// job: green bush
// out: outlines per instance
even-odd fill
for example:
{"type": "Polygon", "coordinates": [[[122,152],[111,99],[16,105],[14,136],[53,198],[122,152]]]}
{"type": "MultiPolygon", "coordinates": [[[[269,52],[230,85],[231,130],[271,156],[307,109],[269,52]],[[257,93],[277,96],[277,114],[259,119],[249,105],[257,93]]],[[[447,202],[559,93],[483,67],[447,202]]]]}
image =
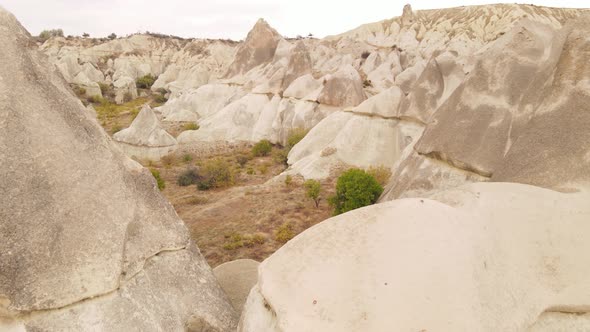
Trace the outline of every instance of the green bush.
{"type": "Polygon", "coordinates": [[[189,163],[193,160],[193,159],[192,155],[188,154],[184,154],[183,157],[182,156],[184,162],[189,163]]]}
{"type": "Polygon", "coordinates": [[[149,89],[153,85],[157,78],[150,74],[148,74],[144,76],[139,78],[136,80],[136,84],[137,88],[144,89],[149,89]]]}
{"type": "Polygon", "coordinates": [[[306,196],[314,201],[317,209],[318,207],[321,199],[320,194],[321,190],[321,186],[320,182],[316,180],[310,179],[305,182],[304,185],[306,189],[306,196]]]}
{"type": "Polygon", "coordinates": [[[157,183],[158,189],[161,190],[165,189],[165,181],[161,178],[160,173],[158,170],[154,169],[150,169],[151,172],[157,183]]]}
{"type": "Polygon", "coordinates": [[[169,100],[163,95],[159,94],[154,97],[154,101],[157,103],[162,104],[166,103],[169,100]]]}
{"type": "Polygon", "coordinates": [[[203,165],[202,170],[202,179],[198,180],[197,186],[199,190],[207,190],[213,188],[219,188],[226,187],[230,186],[234,184],[234,174],[229,164],[225,160],[217,158],[213,160],[208,161],[203,165]]]}
{"type": "Polygon", "coordinates": [[[273,152],[273,158],[277,164],[281,164],[285,166],[288,166],[288,158],[289,150],[286,148],[282,148],[284,149],[278,149],[273,152]]]}
{"type": "Polygon", "coordinates": [[[190,168],[181,173],[177,180],[177,184],[180,186],[189,186],[195,184],[197,184],[202,178],[199,174],[197,170],[194,168],[190,168]]]}
{"type": "Polygon", "coordinates": [[[272,144],[267,140],[261,140],[253,146],[252,150],[252,154],[255,156],[260,157],[269,155],[272,150],[272,144]]]}
{"type": "Polygon", "coordinates": [[[184,124],[183,129],[184,131],[193,130],[198,130],[200,127],[197,123],[192,122],[184,124]]]}
{"type": "Polygon", "coordinates": [[[334,214],[336,215],[375,203],[383,191],[383,188],[373,176],[360,169],[350,169],[344,173],[337,179],[336,192],[334,196],[330,197],[329,202],[334,208],[334,214]]]}
{"type": "Polygon", "coordinates": [[[278,228],[275,232],[275,240],[282,243],[285,243],[292,239],[295,235],[294,231],[293,230],[293,226],[290,222],[286,222],[278,228]]]}

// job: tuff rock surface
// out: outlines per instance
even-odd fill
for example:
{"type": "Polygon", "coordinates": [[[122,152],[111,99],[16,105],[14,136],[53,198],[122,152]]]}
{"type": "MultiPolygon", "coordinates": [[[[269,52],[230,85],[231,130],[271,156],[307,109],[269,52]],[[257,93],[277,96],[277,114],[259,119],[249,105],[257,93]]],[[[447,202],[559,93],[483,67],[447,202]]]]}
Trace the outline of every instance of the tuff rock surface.
{"type": "Polygon", "coordinates": [[[235,328],[236,314],[196,246],[191,243],[187,229],[170,204],[161,196],[149,171],[124,155],[67,87],[64,80],[37,50],[30,36],[10,13],[0,9],[0,105],[0,203],[0,330],[33,331],[82,331],[86,330],[121,331],[184,331],[191,326],[200,326],[199,331],[230,331],[235,328]]]}

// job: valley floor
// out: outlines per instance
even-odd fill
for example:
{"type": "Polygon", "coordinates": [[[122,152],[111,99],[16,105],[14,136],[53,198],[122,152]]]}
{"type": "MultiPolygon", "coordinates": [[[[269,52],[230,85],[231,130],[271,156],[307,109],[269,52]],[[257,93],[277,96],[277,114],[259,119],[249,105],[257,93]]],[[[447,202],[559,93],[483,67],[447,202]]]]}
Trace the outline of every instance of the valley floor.
{"type": "Polygon", "coordinates": [[[210,265],[214,267],[225,262],[242,258],[249,258],[260,261],[271,255],[289,239],[310,227],[330,217],[333,210],[328,204],[326,198],[333,194],[335,183],[335,176],[322,182],[322,200],[317,209],[313,200],[307,197],[302,178],[294,177],[288,186],[283,178],[272,179],[284,170],[284,166],[274,160],[272,156],[254,158],[241,167],[237,162],[235,157],[249,153],[249,149],[243,148],[219,155],[192,159],[184,155],[171,161],[169,157],[157,163],[145,163],[145,166],[159,171],[166,184],[162,191],[187,225],[195,242],[210,265]],[[198,166],[208,161],[217,158],[224,160],[233,168],[236,180],[234,186],[204,191],[196,189],[196,185],[182,187],[177,184],[178,176],[188,168],[198,166]]]}

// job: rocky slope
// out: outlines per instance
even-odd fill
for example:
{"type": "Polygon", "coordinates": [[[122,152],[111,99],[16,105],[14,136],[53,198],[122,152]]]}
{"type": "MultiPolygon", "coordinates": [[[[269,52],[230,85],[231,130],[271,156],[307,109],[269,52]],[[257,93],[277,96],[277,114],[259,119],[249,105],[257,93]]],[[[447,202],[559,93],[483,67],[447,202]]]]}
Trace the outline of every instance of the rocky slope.
{"type": "Polygon", "coordinates": [[[0,331],[131,331],[184,331],[188,329],[199,331],[230,331],[236,326],[236,314],[196,246],[190,240],[187,229],[170,204],[159,194],[154,180],[147,170],[124,155],[66,85],[63,79],[38,51],[30,36],[11,14],[0,8],[0,38],[3,46],[0,52],[0,167],[2,173],[0,183],[0,331]]]}
{"type": "Polygon", "coordinates": [[[152,89],[168,89],[169,102],[150,113],[146,111],[131,128],[117,136],[125,144],[138,145],[166,136],[161,123],[199,122],[200,129],[183,132],[176,138],[178,149],[218,143],[254,142],[264,139],[283,144],[290,131],[301,128],[311,131],[289,152],[287,173],[326,179],[334,168],[384,166],[392,170],[391,179],[378,205],[336,217],[304,232],[260,265],[258,282],[251,292],[242,315],[240,331],[375,331],[406,330],[541,331],[590,329],[587,266],[583,263],[590,231],[587,227],[590,171],[589,53],[590,17],[587,11],[508,4],[422,11],[406,6],[401,17],[365,25],[340,35],[317,39],[287,40],[263,20],[258,21],[243,43],[236,44],[219,41],[186,41],[139,35],[90,46],[88,41],[53,39],[41,46],[68,83],[85,87],[87,95],[100,92],[99,83],[113,84],[118,100],[125,94],[138,95],[134,80],[148,73],[159,77],[152,89]]]}

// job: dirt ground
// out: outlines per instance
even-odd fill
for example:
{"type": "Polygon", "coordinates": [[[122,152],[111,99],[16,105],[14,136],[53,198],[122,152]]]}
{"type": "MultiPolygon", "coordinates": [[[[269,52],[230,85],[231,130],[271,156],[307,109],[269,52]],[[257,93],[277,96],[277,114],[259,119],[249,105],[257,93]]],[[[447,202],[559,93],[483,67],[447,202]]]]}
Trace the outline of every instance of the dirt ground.
{"type": "Polygon", "coordinates": [[[241,167],[236,160],[236,156],[249,153],[249,149],[243,149],[219,155],[202,158],[190,158],[185,155],[177,156],[173,161],[167,160],[156,163],[146,163],[144,166],[159,170],[167,186],[161,191],[169,200],[188,227],[194,240],[212,268],[224,262],[247,257],[261,262],[284,244],[284,240],[296,235],[308,228],[332,216],[333,209],[327,204],[327,198],[334,193],[335,177],[322,181],[321,201],[317,209],[313,200],[307,197],[302,178],[294,176],[289,186],[285,182],[285,177],[276,178],[286,167],[274,160],[272,156],[254,158],[241,167]],[[208,159],[221,158],[230,163],[236,174],[236,183],[232,187],[202,191],[197,189],[196,185],[182,187],[177,184],[178,176],[189,167],[197,167],[208,159]]]}

